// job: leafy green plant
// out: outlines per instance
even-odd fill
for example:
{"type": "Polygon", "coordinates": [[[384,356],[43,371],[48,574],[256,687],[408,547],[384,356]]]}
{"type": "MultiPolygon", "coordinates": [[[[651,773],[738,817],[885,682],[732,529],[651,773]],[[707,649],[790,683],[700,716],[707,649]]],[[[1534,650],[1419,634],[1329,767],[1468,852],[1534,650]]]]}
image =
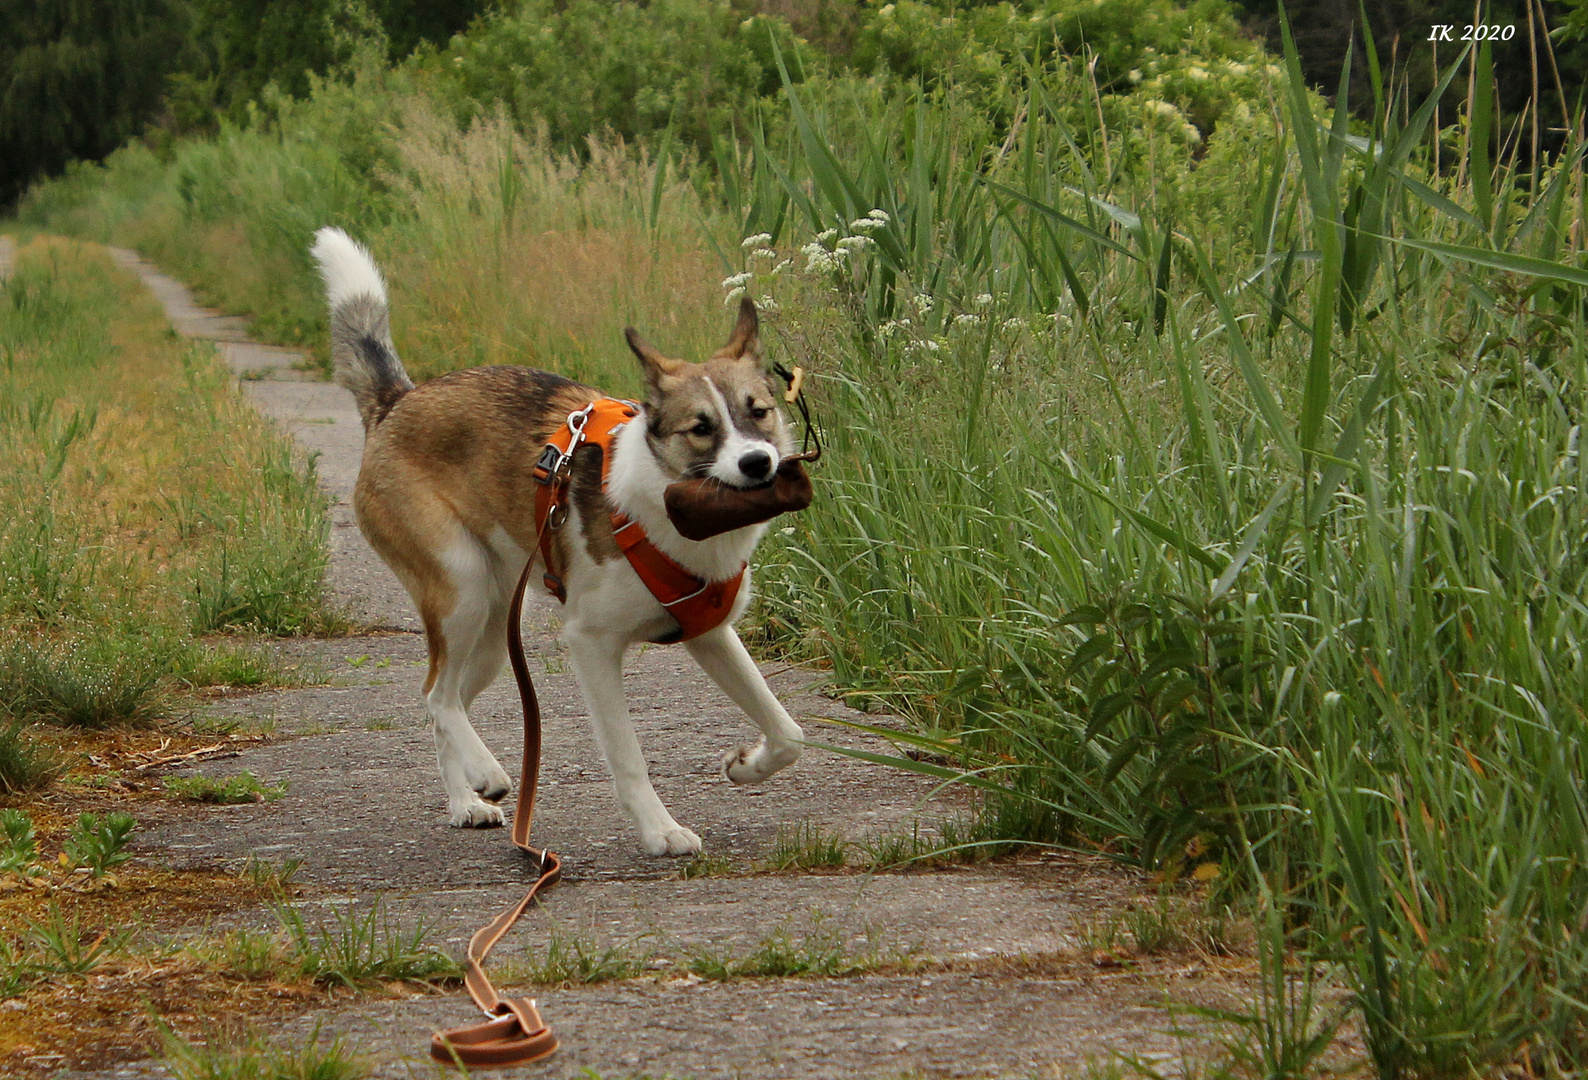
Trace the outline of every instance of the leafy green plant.
{"type": "Polygon", "coordinates": [[[24,877],[39,873],[37,840],[31,819],[25,811],[14,808],[0,809],[0,873],[14,873],[24,877]]]}
{"type": "Polygon", "coordinates": [[[811,932],[797,937],[783,927],[761,940],[751,952],[735,957],[731,952],[700,948],[689,959],[689,970],[704,979],[718,981],[740,978],[775,977],[838,977],[875,969],[885,961],[881,952],[874,946],[861,953],[852,953],[841,935],[816,926],[811,932]]]}
{"type": "Polygon", "coordinates": [[[123,812],[112,812],[102,816],[86,812],[81,814],[63,845],[63,853],[70,866],[89,869],[93,878],[98,879],[112,868],[131,858],[131,853],[125,850],[126,843],[137,823],[133,815],[123,812]]]}
{"type": "Polygon", "coordinates": [[[267,784],[249,770],[226,778],[200,775],[164,778],[164,787],[172,796],[185,801],[229,805],[273,801],[285,794],[290,785],[285,779],[274,784],[267,784]]]}
{"type": "Polygon", "coordinates": [[[250,855],[243,865],[242,874],[249,878],[258,890],[271,896],[282,897],[291,895],[296,889],[295,878],[302,866],[303,859],[297,857],[285,859],[279,864],[250,855]]]}

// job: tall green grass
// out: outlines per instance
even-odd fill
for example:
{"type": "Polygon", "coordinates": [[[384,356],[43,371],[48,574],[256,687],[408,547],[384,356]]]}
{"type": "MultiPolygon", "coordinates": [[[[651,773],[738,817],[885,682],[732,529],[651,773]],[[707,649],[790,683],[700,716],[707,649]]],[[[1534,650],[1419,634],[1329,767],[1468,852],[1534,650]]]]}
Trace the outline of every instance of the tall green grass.
{"type": "MultiPolygon", "coordinates": [[[[1007,827],[1048,842],[1088,837],[1173,877],[1194,868],[1268,891],[1315,955],[1339,960],[1350,974],[1379,1075],[1454,1075],[1505,1067],[1569,1074],[1588,1048],[1588,975],[1579,922],[1588,896],[1588,798],[1584,798],[1585,470],[1579,445],[1588,359],[1582,330],[1581,149],[1568,145],[1534,186],[1513,159],[1472,154],[1462,180],[1427,170],[1428,104],[1408,115],[1374,71],[1372,129],[1351,130],[1342,78],[1332,118],[1303,86],[1293,51],[1273,109],[1214,135],[1253,152],[1220,174],[1222,215],[1152,170],[1103,178],[1049,85],[1029,80],[1023,129],[980,151],[938,102],[895,103],[894,139],[837,141],[833,116],[790,97],[798,144],[755,165],[776,173],[791,223],[783,246],[804,245],[805,273],[750,278],[782,307],[781,341],[819,363],[819,405],[829,419],[822,508],[785,529],[762,587],[773,640],[826,659],[854,694],[913,713],[929,730],[904,740],[968,764],[1007,827]]],[[[898,766],[950,777],[961,770],[897,759],[898,766]]]]}

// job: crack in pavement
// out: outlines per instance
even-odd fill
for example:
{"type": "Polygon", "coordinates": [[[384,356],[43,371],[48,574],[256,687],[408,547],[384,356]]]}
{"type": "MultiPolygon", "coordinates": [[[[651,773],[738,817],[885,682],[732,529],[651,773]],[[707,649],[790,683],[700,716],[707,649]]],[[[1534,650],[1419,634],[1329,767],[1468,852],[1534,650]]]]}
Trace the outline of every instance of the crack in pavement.
{"type": "MultiPolygon", "coordinates": [[[[422,917],[455,952],[476,926],[518,896],[529,875],[502,831],[450,829],[421,698],[425,649],[407,594],[359,534],[350,505],[364,435],[350,394],[297,368],[298,352],[248,342],[243,321],[200,308],[183,286],[127,250],[110,249],[162,301],[180,334],[214,341],[254,405],[281,424],[316,461],[320,483],[333,503],[328,586],[357,622],[386,629],[348,639],[283,641],[282,654],[331,672],[334,685],[272,690],[227,700],[213,709],[223,716],[272,720],[288,738],[194,770],[216,775],[246,770],[292,784],[278,802],[199,810],[171,807],[141,833],[142,853],[177,866],[208,866],[249,856],[304,859],[300,878],[318,898],[382,898],[387,910],[407,922],[422,917]]],[[[1128,972],[1089,976],[1073,977],[976,970],[704,983],[662,978],[540,991],[542,1010],[564,1045],[558,1055],[517,1072],[538,1077],[649,1073],[717,1078],[1052,1074],[1119,1050],[1159,1058],[1176,1050],[1163,980],[1128,972]]],[[[548,723],[536,838],[564,855],[565,880],[498,950],[505,955],[541,949],[549,924],[604,945],[640,941],[686,956],[694,949],[746,951],[772,933],[814,931],[858,949],[867,942],[943,957],[1019,957],[1077,949],[1089,927],[1111,918],[1141,888],[1138,880],[1098,858],[1061,857],[925,873],[678,878],[675,862],[644,857],[621,813],[554,633],[555,603],[542,597],[526,617],[525,641],[548,723]]],[[[680,650],[652,647],[630,653],[624,679],[654,780],[678,820],[703,834],[707,852],[743,864],[765,855],[779,828],[808,822],[854,839],[928,826],[964,808],[958,797],[919,777],[812,750],[794,768],[758,788],[736,788],[717,772],[723,749],[751,734],[750,724],[680,650]]],[[[369,998],[305,1016],[281,1031],[345,1033],[391,1078],[428,1068],[428,1034],[466,1019],[470,1006],[461,995],[369,998]]],[[[832,743],[885,749],[882,741],[810,717],[884,722],[823,695],[820,672],[780,666],[770,684],[815,738],[832,743]]],[[[520,727],[516,690],[503,678],[475,704],[475,727],[501,760],[517,762],[520,727]]],[[[1229,983],[1212,976],[1176,981],[1175,995],[1228,1000],[1229,983]]],[[[134,1076],[160,1069],[144,1061],[100,1075],[134,1076]]]]}

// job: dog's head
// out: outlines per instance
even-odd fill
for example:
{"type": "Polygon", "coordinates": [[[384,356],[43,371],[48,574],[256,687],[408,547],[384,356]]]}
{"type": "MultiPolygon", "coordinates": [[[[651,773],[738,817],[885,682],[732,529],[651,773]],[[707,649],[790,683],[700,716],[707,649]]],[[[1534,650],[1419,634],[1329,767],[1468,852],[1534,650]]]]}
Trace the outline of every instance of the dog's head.
{"type": "Polygon", "coordinates": [[[644,369],[648,390],[646,404],[647,436],[652,452],[665,471],[675,479],[709,476],[734,487],[750,488],[769,483],[792,444],[786,420],[778,404],[778,384],[764,368],[759,351],[758,316],[754,302],[744,298],[729,342],[708,360],[698,364],[666,358],[629,327],[625,332],[628,342],[644,369]]]}

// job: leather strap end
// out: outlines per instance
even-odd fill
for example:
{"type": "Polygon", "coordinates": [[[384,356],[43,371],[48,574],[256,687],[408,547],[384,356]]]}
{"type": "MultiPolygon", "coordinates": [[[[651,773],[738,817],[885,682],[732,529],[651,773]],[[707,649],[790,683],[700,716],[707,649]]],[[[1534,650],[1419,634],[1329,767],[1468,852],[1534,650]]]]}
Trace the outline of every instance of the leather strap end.
{"type": "Polygon", "coordinates": [[[438,1063],[472,1069],[520,1065],[546,1057],[558,1049],[558,1040],[543,1023],[532,999],[511,999],[501,1002],[504,1014],[481,1023],[439,1032],[432,1037],[430,1055],[438,1063]]]}

